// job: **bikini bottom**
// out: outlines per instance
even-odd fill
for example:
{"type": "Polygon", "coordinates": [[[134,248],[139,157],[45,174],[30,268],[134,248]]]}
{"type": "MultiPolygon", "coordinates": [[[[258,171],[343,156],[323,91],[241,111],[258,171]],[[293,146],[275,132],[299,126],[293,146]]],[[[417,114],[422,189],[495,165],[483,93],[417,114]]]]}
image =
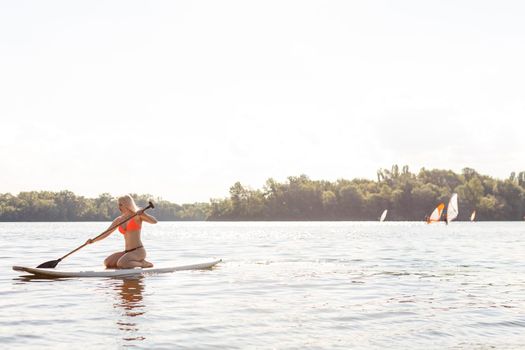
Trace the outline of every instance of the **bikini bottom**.
{"type": "Polygon", "coordinates": [[[125,250],[124,253],[128,253],[134,251],[138,249],[143,248],[142,244],[141,246],[128,250],[125,250]]]}

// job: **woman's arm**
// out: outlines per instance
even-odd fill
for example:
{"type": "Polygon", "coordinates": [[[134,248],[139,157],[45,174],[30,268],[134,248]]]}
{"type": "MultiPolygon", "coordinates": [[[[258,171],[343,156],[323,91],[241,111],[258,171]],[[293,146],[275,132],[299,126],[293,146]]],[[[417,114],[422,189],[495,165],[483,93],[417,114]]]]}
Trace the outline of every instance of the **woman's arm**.
{"type": "Polygon", "coordinates": [[[95,239],[88,239],[86,243],[91,244],[97,241],[99,241],[106,238],[118,228],[117,223],[119,223],[121,219],[120,215],[119,217],[118,217],[114,220],[107,230],[103,232],[100,236],[95,239]]]}
{"type": "Polygon", "coordinates": [[[158,222],[156,218],[142,211],[140,211],[139,210],[138,215],[141,219],[142,220],[147,222],[151,224],[155,224],[158,222]]]}

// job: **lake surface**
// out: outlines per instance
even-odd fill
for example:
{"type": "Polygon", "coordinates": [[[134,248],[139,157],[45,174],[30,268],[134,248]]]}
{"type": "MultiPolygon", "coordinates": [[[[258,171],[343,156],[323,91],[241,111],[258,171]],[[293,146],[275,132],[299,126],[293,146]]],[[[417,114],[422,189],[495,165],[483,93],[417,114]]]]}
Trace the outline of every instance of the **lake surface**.
{"type": "MultiPolygon", "coordinates": [[[[109,223],[0,223],[0,344],[7,349],[68,349],[82,347],[86,349],[130,348],[135,349],[322,349],[525,349],[525,223],[476,222],[429,225],[411,222],[350,222],[196,223],[162,222],[156,225],[143,225],[143,239],[150,261],[162,266],[201,262],[221,257],[224,261],[213,270],[176,272],[131,279],[86,278],[82,279],[30,279],[11,269],[12,265],[36,266],[46,261],[57,259],[103,231],[109,223]]],[[[105,240],[86,247],[61,262],[57,269],[102,269],[102,260],[111,253],[123,249],[123,237],[117,232],[105,240]]]]}

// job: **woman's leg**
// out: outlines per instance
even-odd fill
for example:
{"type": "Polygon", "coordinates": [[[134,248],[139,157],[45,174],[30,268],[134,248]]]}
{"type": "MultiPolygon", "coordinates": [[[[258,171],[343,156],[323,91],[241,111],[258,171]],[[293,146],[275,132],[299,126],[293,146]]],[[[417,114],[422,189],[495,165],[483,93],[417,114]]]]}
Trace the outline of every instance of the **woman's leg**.
{"type": "Polygon", "coordinates": [[[153,267],[153,264],[145,260],[146,252],[144,248],[140,248],[134,251],[126,253],[119,258],[117,262],[117,268],[132,268],[139,267],[146,268],[153,267]]]}
{"type": "Polygon", "coordinates": [[[112,254],[109,256],[104,260],[104,264],[106,267],[107,268],[117,268],[117,263],[120,258],[126,253],[123,252],[119,252],[112,254]]]}

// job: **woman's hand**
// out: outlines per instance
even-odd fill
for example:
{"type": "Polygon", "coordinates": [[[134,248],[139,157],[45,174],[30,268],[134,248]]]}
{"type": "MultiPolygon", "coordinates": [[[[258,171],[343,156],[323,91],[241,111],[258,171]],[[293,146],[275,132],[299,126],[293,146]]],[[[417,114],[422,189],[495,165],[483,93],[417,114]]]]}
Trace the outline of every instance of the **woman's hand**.
{"type": "Polygon", "coordinates": [[[136,215],[140,217],[144,212],[144,209],[141,209],[137,211],[136,214],[136,215]]]}

